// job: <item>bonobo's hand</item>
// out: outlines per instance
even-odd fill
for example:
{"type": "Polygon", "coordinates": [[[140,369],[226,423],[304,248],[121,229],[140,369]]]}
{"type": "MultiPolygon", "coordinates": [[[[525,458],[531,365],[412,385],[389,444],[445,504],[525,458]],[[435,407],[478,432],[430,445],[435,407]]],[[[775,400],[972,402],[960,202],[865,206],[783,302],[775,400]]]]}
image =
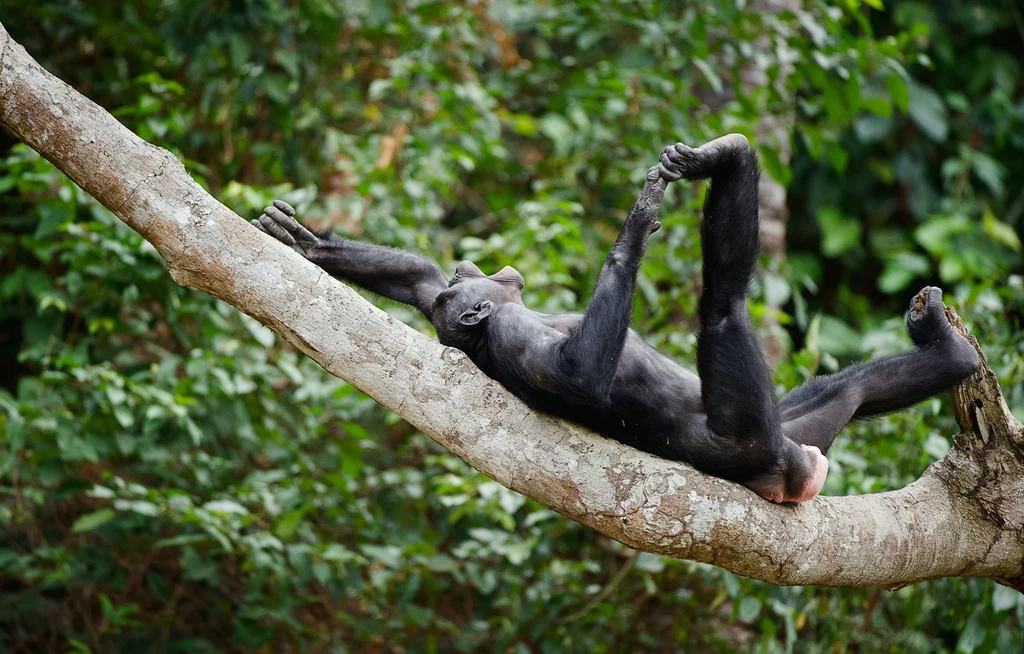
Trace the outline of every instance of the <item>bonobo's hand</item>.
{"type": "Polygon", "coordinates": [[[306,257],[319,245],[325,240],[315,234],[302,225],[294,218],[295,210],[288,204],[281,200],[274,200],[273,205],[266,207],[260,218],[252,220],[251,224],[285,244],[291,247],[306,257]]]}

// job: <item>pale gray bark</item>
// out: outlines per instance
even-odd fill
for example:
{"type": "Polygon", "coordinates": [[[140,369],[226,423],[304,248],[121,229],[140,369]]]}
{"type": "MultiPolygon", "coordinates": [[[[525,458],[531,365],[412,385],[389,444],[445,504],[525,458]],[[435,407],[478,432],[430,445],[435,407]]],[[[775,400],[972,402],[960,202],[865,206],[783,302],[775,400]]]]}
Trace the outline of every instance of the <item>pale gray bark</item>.
{"type": "Polygon", "coordinates": [[[36,150],[158,248],[174,280],[220,297],[272,328],[336,376],[349,381],[487,475],[569,517],[640,550],[705,562],[772,583],[896,587],[931,578],[965,575],[992,577],[1019,589],[1024,588],[1024,456],[1024,432],[1008,413],[993,375],[987,367],[954,394],[962,429],[950,454],[907,488],[869,496],[824,498],[796,506],[771,505],[744,488],[601,438],[579,427],[533,412],[478,370],[462,355],[392,319],[283,245],[260,233],[201,189],[172,154],[141,140],[98,106],[41,68],[0,26],[0,125],[36,150]]]}

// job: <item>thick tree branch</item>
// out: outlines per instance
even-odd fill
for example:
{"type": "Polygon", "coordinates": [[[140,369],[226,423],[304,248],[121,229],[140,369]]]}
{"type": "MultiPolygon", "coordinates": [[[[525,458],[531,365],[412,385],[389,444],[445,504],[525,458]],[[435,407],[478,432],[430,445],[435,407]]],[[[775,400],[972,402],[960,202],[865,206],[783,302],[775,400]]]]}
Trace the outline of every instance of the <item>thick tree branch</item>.
{"type": "Polygon", "coordinates": [[[174,280],[224,299],[278,332],[335,375],[350,382],[497,481],[637,549],[705,562],[772,583],[896,587],[924,579],[961,575],[987,576],[1021,589],[1024,572],[1024,462],[1021,426],[1011,419],[988,367],[954,394],[963,430],[949,455],[905,489],[870,496],[826,498],[796,506],[772,505],[740,486],[701,474],[687,466],[650,456],[531,410],[477,370],[462,353],[442,346],[388,316],[272,238],[265,237],[206,193],[169,152],[142,141],[98,106],[43,70],[0,26],[0,124],[45,157],[159,249],[174,280]]]}

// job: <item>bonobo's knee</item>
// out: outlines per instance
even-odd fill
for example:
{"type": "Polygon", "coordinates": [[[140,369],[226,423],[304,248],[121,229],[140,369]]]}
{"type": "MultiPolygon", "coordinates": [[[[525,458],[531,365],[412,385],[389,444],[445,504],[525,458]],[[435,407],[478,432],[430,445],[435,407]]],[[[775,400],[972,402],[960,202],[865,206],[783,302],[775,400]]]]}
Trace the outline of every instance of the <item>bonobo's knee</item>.
{"type": "Polygon", "coordinates": [[[699,303],[699,314],[701,322],[701,333],[707,335],[722,335],[743,329],[749,328],[749,319],[746,307],[746,296],[720,298],[717,293],[710,292],[706,288],[699,303]]]}

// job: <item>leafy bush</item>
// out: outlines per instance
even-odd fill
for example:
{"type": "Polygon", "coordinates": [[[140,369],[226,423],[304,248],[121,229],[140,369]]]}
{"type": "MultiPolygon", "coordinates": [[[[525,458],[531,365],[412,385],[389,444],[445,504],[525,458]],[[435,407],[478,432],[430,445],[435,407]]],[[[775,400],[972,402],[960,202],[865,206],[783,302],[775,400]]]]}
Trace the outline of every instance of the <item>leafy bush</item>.
{"type": "MultiPolygon", "coordinates": [[[[182,155],[192,173],[242,216],[256,215],[273,197],[285,197],[311,220],[372,241],[420,250],[444,262],[473,257],[485,269],[515,263],[527,278],[527,304],[545,311],[575,310],[585,303],[602,258],[657,151],[670,140],[696,143],[729,130],[755,134],[762,115],[795,120],[791,167],[768,140],[760,144],[766,173],[790,186],[789,258],[767,262],[752,308],[764,333],[794,347],[777,372],[779,391],[850,360],[909,346],[899,316],[914,289],[941,281],[980,339],[1018,417],[1024,417],[1024,292],[1020,252],[1024,105],[1013,7],[993,1],[934,4],[899,1],[882,13],[848,3],[805,2],[802,12],[771,15],[740,11],[734,3],[377,2],[140,0],[130,3],[43,0],[4,8],[4,26],[47,67],[109,109],[134,130],[182,155]],[[763,59],[770,84],[747,90],[733,82],[753,56],[763,59]]],[[[637,554],[509,491],[475,471],[224,303],[173,284],[153,249],[33,153],[0,141],[0,607],[0,645],[19,651],[627,651],[1019,651],[1024,604],[1015,592],[982,580],[942,580],[890,591],[770,587],[710,567],[637,554]]],[[[698,190],[674,186],[640,277],[635,326],[664,352],[691,363],[699,263],[698,190]]],[[[944,453],[956,428],[943,398],[848,430],[833,453],[828,493],[867,493],[906,484],[944,453]]],[[[386,307],[421,329],[426,322],[404,307],[386,307]]]]}

